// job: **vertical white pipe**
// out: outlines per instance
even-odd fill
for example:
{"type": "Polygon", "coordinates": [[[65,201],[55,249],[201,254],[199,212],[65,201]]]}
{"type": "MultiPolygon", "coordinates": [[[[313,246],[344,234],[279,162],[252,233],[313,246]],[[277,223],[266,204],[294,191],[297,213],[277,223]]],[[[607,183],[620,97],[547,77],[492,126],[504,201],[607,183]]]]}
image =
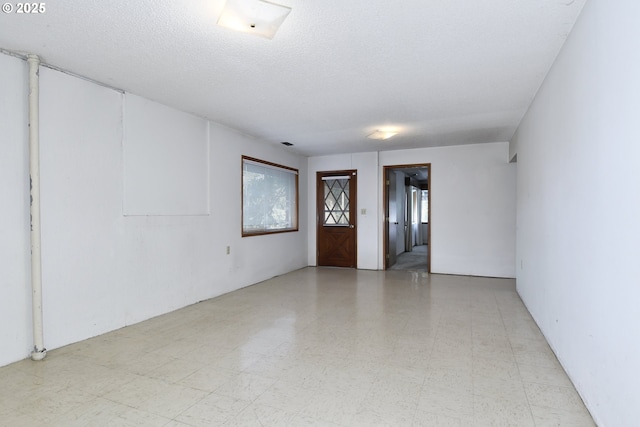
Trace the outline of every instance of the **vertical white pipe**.
{"type": "Polygon", "coordinates": [[[29,67],[29,125],[30,181],[31,246],[31,266],[32,298],[33,331],[34,349],[30,357],[34,360],[42,360],[47,355],[44,346],[42,304],[41,245],[40,212],[40,179],[39,156],[39,67],[40,61],[37,55],[28,55],[27,60],[29,67]]]}

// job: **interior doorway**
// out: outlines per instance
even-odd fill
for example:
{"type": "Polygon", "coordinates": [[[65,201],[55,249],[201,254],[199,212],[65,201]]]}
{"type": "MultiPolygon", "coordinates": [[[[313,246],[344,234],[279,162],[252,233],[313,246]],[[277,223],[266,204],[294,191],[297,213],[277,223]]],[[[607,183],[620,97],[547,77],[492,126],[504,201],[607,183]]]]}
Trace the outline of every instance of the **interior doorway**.
{"type": "Polygon", "coordinates": [[[430,192],[431,172],[431,164],[426,164],[417,164],[385,166],[383,171],[384,175],[383,198],[385,211],[384,220],[384,258],[385,269],[421,271],[431,272],[431,196],[430,192]]]}
{"type": "Polygon", "coordinates": [[[344,170],[340,171],[317,172],[316,192],[317,196],[317,266],[353,267],[357,267],[356,239],[357,233],[356,223],[357,193],[357,174],[355,170],[344,170]]]}

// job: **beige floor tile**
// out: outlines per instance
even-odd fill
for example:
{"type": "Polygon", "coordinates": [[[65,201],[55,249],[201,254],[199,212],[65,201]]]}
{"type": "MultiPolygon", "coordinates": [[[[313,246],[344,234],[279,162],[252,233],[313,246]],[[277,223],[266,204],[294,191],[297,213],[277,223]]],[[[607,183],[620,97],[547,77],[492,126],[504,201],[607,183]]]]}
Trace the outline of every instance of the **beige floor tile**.
{"type": "Polygon", "coordinates": [[[417,407],[418,411],[451,417],[469,416],[473,416],[474,406],[473,392],[457,389],[446,388],[441,386],[432,386],[425,381],[417,407]]]}
{"type": "Polygon", "coordinates": [[[168,423],[163,425],[162,427],[192,427],[191,425],[174,420],[170,420],[168,423]]]}
{"type": "Polygon", "coordinates": [[[421,386],[424,382],[427,374],[425,369],[415,369],[415,368],[385,364],[378,372],[376,378],[383,380],[392,379],[415,383],[421,386]]]}
{"type": "Polygon", "coordinates": [[[100,367],[92,373],[89,373],[80,377],[75,378],[72,386],[84,391],[85,392],[97,396],[102,396],[115,390],[118,390],[126,384],[139,377],[139,375],[125,371],[100,367]]]}
{"type": "Polygon", "coordinates": [[[315,390],[312,394],[312,398],[307,401],[303,408],[298,411],[300,415],[341,425],[349,425],[365,396],[363,393],[353,392],[345,392],[337,390],[315,390]]]}
{"type": "Polygon", "coordinates": [[[349,422],[348,426],[376,426],[383,427],[404,426],[408,426],[412,425],[415,412],[404,408],[373,407],[369,406],[362,406],[349,422]]]}
{"type": "Polygon", "coordinates": [[[208,396],[208,392],[203,391],[175,384],[171,384],[140,404],[137,408],[163,417],[172,419],[180,414],[203,399],[208,396]]]}
{"type": "Polygon", "coordinates": [[[315,392],[306,388],[295,386],[283,381],[277,382],[257,398],[254,403],[294,412],[298,412],[307,406],[315,396],[315,392]]]}
{"type": "Polygon", "coordinates": [[[241,349],[236,349],[223,356],[212,361],[211,364],[226,369],[238,372],[239,373],[250,367],[253,364],[266,356],[262,354],[243,350],[241,349]]]}
{"type": "Polygon", "coordinates": [[[561,368],[555,367],[548,367],[533,365],[519,365],[518,368],[523,382],[528,383],[534,383],[565,387],[573,387],[572,383],[565,372],[561,368]]]}
{"type": "Polygon", "coordinates": [[[476,377],[474,380],[473,390],[474,396],[481,398],[486,397],[511,401],[522,402],[526,403],[527,397],[522,382],[515,380],[506,380],[483,377],[476,377]]]}
{"type": "Polygon", "coordinates": [[[567,411],[565,410],[531,405],[531,408],[534,418],[537,427],[595,427],[596,425],[586,409],[575,410],[575,408],[567,411]]]}
{"type": "Polygon", "coordinates": [[[262,377],[276,379],[280,378],[284,371],[290,367],[292,362],[295,357],[293,356],[272,353],[258,360],[243,370],[244,373],[257,375],[262,377]]]}
{"type": "Polygon", "coordinates": [[[533,406],[557,409],[567,412],[574,412],[581,413],[585,411],[584,405],[580,397],[573,386],[567,387],[543,384],[529,383],[524,383],[524,387],[530,404],[533,406]]]}
{"type": "Polygon", "coordinates": [[[475,423],[472,416],[454,417],[420,411],[417,411],[414,417],[413,424],[414,427],[462,427],[471,426],[475,423]]]}
{"type": "MultiPolygon", "coordinates": [[[[53,393],[55,393],[66,388],[66,384],[60,384],[54,383],[52,387],[46,380],[34,375],[28,374],[17,368],[22,362],[3,368],[3,374],[0,380],[0,415],[24,404],[26,399],[31,397],[34,392],[45,387],[53,393]]],[[[34,363],[30,361],[26,363],[34,363]]]]}
{"type": "Polygon", "coordinates": [[[201,368],[190,375],[177,382],[177,384],[205,391],[212,392],[220,387],[239,374],[233,371],[213,366],[206,366],[201,368]]]}
{"type": "Polygon", "coordinates": [[[195,426],[207,426],[222,425],[242,412],[251,402],[232,398],[215,394],[211,394],[206,397],[183,412],[175,418],[178,421],[195,426]]]}
{"type": "Polygon", "coordinates": [[[385,405],[397,407],[404,407],[415,410],[421,394],[422,385],[413,382],[409,382],[398,379],[378,379],[371,387],[364,399],[365,404],[371,406],[383,406],[385,405]]]}
{"type": "Polygon", "coordinates": [[[472,347],[472,353],[474,358],[479,358],[498,359],[508,361],[515,362],[515,357],[513,351],[506,340],[507,345],[505,346],[502,341],[494,341],[484,341],[483,344],[478,344],[474,343],[472,347]]]}
{"type": "Polygon", "coordinates": [[[284,418],[281,425],[291,427],[339,427],[339,425],[328,421],[316,419],[314,418],[298,414],[294,414],[284,418]]]}
{"type": "Polygon", "coordinates": [[[437,387],[462,391],[467,393],[471,393],[473,389],[473,371],[466,366],[460,367],[448,367],[432,366],[426,371],[426,375],[424,383],[425,388],[430,387],[437,387]]]}
{"type": "Polygon", "coordinates": [[[261,405],[251,404],[236,416],[228,420],[223,426],[226,427],[249,427],[254,426],[258,427],[269,426],[275,426],[284,425],[286,417],[294,415],[283,410],[261,405]]]}
{"type": "Polygon", "coordinates": [[[194,373],[206,365],[195,362],[182,359],[173,359],[168,362],[148,372],[146,376],[172,383],[176,383],[194,373]]]}
{"type": "Polygon", "coordinates": [[[381,272],[340,269],[306,268],[94,338],[51,351],[43,362],[26,360],[0,368],[0,425],[105,426],[210,426],[215,425],[334,426],[503,426],[592,426],[593,420],[515,290],[514,280],[433,275],[398,271],[381,272]]]}
{"type": "Polygon", "coordinates": [[[474,378],[482,377],[506,381],[520,381],[520,374],[518,367],[514,361],[503,358],[474,357],[473,362],[473,374],[474,378]]]}
{"type": "Polygon", "coordinates": [[[214,391],[218,394],[242,400],[253,401],[268,389],[275,383],[276,379],[267,378],[252,374],[240,373],[239,375],[235,376],[214,391]]]}
{"type": "Polygon", "coordinates": [[[518,352],[525,352],[529,351],[538,352],[547,352],[551,351],[551,350],[543,335],[538,333],[536,336],[532,337],[513,335],[509,336],[508,339],[511,345],[514,354],[518,352]]]}
{"type": "Polygon", "coordinates": [[[142,376],[137,376],[129,382],[120,387],[109,392],[103,395],[104,398],[135,408],[137,408],[146,401],[156,395],[164,392],[169,389],[169,384],[159,380],[142,376]]]}
{"type": "Polygon", "coordinates": [[[385,363],[395,367],[400,367],[417,371],[423,371],[427,369],[431,362],[431,356],[433,352],[432,348],[416,349],[411,350],[411,349],[404,348],[398,349],[391,354],[389,358],[386,359],[385,363]]]}
{"type": "Polygon", "coordinates": [[[354,417],[353,422],[359,425],[364,425],[368,422],[372,425],[411,425],[414,417],[421,392],[421,385],[411,382],[407,382],[395,379],[379,380],[373,386],[360,405],[354,417]]]}
{"type": "Polygon", "coordinates": [[[194,360],[189,356],[196,354],[201,354],[200,349],[203,345],[201,341],[195,341],[190,339],[186,339],[177,339],[172,342],[170,342],[159,348],[151,352],[152,356],[158,355],[174,359],[176,358],[194,360]]]}
{"type": "MultiPolygon", "coordinates": [[[[110,427],[143,427],[163,426],[171,421],[170,419],[166,418],[140,410],[133,408],[129,408],[117,417],[112,418],[101,424],[102,425],[110,427]]],[[[98,422],[96,426],[101,425],[98,422]]]]}
{"type": "Polygon", "coordinates": [[[515,399],[511,398],[507,399],[493,396],[474,396],[474,424],[480,426],[526,426],[535,427],[535,425],[530,408],[525,398],[519,399],[515,399]]]}
{"type": "Polygon", "coordinates": [[[98,425],[117,418],[132,408],[100,397],[90,400],[66,413],[55,418],[49,425],[62,427],[71,426],[89,426],[98,425]]]}
{"type": "Polygon", "coordinates": [[[108,368],[120,370],[140,375],[145,375],[157,368],[171,362],[173,358],[166,356],[155,355],[154,357],[148,357],[147,353],[136,353],[124,356],[120,355],[115,356],[103,362],[102,365],[108,368]]]}
{"type": "Polygon", "coordinates": [[[551,350],[527,350],[523,351],[519,350],[514,350],[514,354],[517,365],[530,365],[548,368],[553,368],[562,369],[554,354],[551,350]]]}
{"type": "Polygon", "coordinates": [[[445,355],[433,355],[430,359],[427,365],[427,369],[441,369],[457,371],[462,370],[467,371],[471,374],[473,370],[473,358],[471,354],[466,354],[464,355],[452,353],[447,356],[445,355]]]}
{"type": "Polygon", "coordinates": [[[26,415],[27,419],[32,419],[34,425],[38,422],[47,424],[70,411],[79,407],[95,397],[74,388],[69,388],[53,391],[46,388],[42,388],[34,391],[24,399],[23,403],[12,410],[13,414],[22,415],[26,415]]]}

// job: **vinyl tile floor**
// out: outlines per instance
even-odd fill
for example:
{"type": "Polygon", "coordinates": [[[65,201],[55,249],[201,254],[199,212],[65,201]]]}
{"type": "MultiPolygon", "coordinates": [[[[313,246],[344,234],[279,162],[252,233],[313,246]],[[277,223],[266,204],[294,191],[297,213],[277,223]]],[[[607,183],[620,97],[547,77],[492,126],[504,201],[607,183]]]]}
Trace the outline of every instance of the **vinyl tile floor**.
{"type": "Polygon", "coordinates": [[[514,280],[434,275],[417,272],[305,268],[156,318],[49,352],[42,362],[26,360],[0,368],[0,426],[471,426],[594,426],[588,411],[515,291],[514,280]]]}

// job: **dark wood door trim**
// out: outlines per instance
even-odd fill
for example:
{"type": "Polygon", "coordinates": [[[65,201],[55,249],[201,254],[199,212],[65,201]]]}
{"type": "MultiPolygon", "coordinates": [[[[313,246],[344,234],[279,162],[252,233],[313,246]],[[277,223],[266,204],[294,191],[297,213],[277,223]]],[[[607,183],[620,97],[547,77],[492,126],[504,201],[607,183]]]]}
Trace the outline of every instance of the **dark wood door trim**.
{"type": "Polygon", "coordinates": [[[395,169],[412,168],[427,168],[428,172],[428,207],[429,205],[428,216],[427,257],[427,272],[431,274],[431,255],[432,249],[431,240],[432,230],[433,230],[431,217],[432,207],[432,172],[431,163],[425,163],[423,164],[407,164],[383,166],[383,194],[382,198],[384,215],[383,218],[383,228],[384,232],[383,241],[383,265],[385,270],[389,267],[387,264],[387,256],[389,249],[388,235],[389,219],[389,211],[387,181],[387,176],[388,172],[395,169]]]}

